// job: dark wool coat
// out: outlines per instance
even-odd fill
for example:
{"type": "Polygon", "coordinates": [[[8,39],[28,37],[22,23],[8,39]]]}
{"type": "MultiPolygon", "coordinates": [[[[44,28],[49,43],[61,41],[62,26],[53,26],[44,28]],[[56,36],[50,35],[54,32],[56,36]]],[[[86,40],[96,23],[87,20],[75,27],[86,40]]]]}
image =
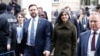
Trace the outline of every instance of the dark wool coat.
{"type": "Polygon", "coordinates": [[[74,25],[69,21],[65,24],[56,24],[53,31],[52,42],[51,49],[55,48],[54,52],[54,56],[76,56],[76,47],[77,39],[76,41],[77,37],[77,31],[74,25]]]}

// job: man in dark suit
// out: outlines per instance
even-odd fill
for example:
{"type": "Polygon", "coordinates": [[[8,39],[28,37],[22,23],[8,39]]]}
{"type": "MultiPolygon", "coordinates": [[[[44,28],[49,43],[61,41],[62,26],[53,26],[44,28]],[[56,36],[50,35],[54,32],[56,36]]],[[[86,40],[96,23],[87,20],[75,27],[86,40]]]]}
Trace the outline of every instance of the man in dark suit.
{"type": "Polygon", "coordinates": [[[89,30],[89,20],[87,14],[86,16],[86,11],[83,11],[83,16],[79,19],[80,27],[80,31],[83,32],[89,30]]]}
{"type": "Polygon", "coordinates": [[[77,55],[80,56],[100,56],[100,18],[99,20],[100,16],[98,13],[94,13],[96,14],[90,15],[89,23],[91,30],[89,30],[85,32],[83,32],[80,36],[79,42],[77,55]]]}
{"type": "Polygon", "coordinates": [[[30,16],[31,14],[31,19],[27,20],[24,24],[23,29],[23,35],[24,33],[22,41],[22,47],[26,50],[24,52],[24,56],[49,56],[50,52],[50,39],[51,41],[50,37],[51,33],[50,35],[50,29],[49,22],[46,20],[39,17],[38,14],[37,6],[35,4],[31,4],[31,6],[30,4],[28,9],[29,9],[30,16]]]}
{"type": "Polygon", "coordinates": [[[5,11],[6,11],[6,7],[7,7],[5,3],[0,3],[0,54],[6,52],[7,50],[7,40],[9,36],[9,25],[7,19],[6,15],[7,17],[7,15],[5,11]]]}

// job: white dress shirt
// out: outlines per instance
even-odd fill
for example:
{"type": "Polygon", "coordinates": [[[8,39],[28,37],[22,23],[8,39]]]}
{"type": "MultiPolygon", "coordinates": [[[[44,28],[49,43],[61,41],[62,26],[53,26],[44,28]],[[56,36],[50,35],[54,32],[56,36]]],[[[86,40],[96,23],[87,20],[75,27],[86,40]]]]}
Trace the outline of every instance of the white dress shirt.
{"type": "MultiPolygon", "coordinates": [[[[95,31],[91,30],[91,34],[89,38],[88,45],[87,56],[94,56],[95,52],[96,51],[91,51],[91,43],[93,35],[93,32],[95,31]]],[[[96,48],[98,37],[99,37],[100,29],[97,31],[96,30],[95,39],[95,46],[96,48]]]]}
{"type": "Polygon", "coordinates": [[[22,24],[16,28],[17,32],[17,43],[20,44],[23,36],[22,37],[23,33],[22,34],[23,30],[23,24],[22,24]]]}
{"type": "Polygon", "coordinates": [[[30,41],[30,36],[31,30],[32,20],[34,20],[34,39],[36,35],[36,33],[38,22],[38,15],[37,17],[33,19],[32,17],[29,23],[28,30],[28,37],[26,45],[31,46],[30,41]]]}
{"type": "Polygon", "coordinates": [[[84,29],[86,29],[87,23],[86,19],[87,21],[87,17],[86,16],[83,18],[85,22],[85,24],[83,24],[84,29]]]}

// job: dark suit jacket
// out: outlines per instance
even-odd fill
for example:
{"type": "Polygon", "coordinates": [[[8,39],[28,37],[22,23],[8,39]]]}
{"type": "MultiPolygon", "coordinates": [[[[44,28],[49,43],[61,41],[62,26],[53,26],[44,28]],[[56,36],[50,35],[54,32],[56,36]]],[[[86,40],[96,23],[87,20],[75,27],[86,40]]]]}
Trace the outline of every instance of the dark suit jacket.
{"type": "Polygon", "coordinates": [[[7,15],[5,13],[1,13],[3,14],[0,14],[0,54],[3,50],[3,53],[5,51],[7,47],[6,48],[7,44],[7,39],[9,36],[9,24],[7,20],[7,16],[6,18],[7,15]]]}
{"type": "MultiPolygon", "coordinates": [[[[80,32],[83,32],[90,29],[89,26],[89,21],[90,20],[86,19],[86,26],[85,30],[83,25],[84,25],[81,20],[79,23],[80,27],[80,32]]],[[[82,19],[84,19],[83,16],[82,19]]]]}
{"type": "MultiPolygon", "coordinates": [[[[11,31],[12,29],[11,34],[11,50],[14,50],[16,55],[17,56],[19,56],[19,53],[22,53],[21,44],[17,43],[17,29],[16,28],[20,25],[16,24],[15,25],[14,24],[12,28],[11,31]]],[[[22,30],[23,32],[23,29],[22,30]]]]}
{"type": "Polygon", "coordinates": [[[17,41],[17,36],[16,38],[17,34],[16,36],[17,32],[16,28],[18,27],[18,24],[15,24],[15,26],[14,24],[12,28],[11,31],[12,29],[11,34],[11,49],[14,50],[16,49],[17,41]]]}
{"type": "MultiPolygon", "coordinates": [[[[50,24],[49,23],[46,19],[38,18],[39,19],[38,22],[36,33],[35,41],[35,45],[34,49],[35,47],[35,52],[37,56],[43,56],[43,52],[44,50],[48,50],[49,52],[50,48],[50,39],[51,41],[50,34],[51,36],[50,31],[50,25],[49,27],[50,24]]],[[[24,36],[23,34],[22,44],[23,48],[26,46],[26,44],[28,36],[28,28],[30,20],[31,19],[27,20],[24,24],[23,31],[24,36]]],[[[23,50],[24,50],[25,49],[23,49],[23,50]]]]}
{"type": "MultiPolygon", "coordinates": [[[[77,55],[80,56],[87,56],[88,43],[88,42],[91,32],[89,29],[88,31],[84,32],[80,35],[80,38],[78,48],[77,55]]],[[[95,56],[100,56],[100,32],[99,35],[96,48],[95,56]]]]}
{"type": "Polygon", "coordinates": [[[17,33],[16,29],[17,25],[13,25],[11,29],[12,30],[11,33],[11,49],[14,50],[15,50],[17,40],[16,42],[17,39],[16,38],[16,33],[17,33]]]}
{"type": "Polygon", "coordinates": [[[72,15],[70,17],[70,21],[76,26],[77,32],[77,37],[79,37],[80,33],[80,28],[76,18],[72,15]]]}

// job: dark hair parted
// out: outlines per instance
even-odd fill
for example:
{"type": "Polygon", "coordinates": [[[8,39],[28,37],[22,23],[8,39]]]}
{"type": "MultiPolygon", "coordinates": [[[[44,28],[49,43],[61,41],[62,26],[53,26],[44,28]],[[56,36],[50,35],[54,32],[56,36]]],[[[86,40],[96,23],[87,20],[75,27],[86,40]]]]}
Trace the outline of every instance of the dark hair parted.
{"type": "Polygon", "coordinates": [[[31,8],[29,7],[36,6],[37,10],[38,8],[36,4],[30,4],[28,8],[29,9],[31,8]]]}
{"type": "Polygon", "coordinates": [[[19,12],[16,16],[17,18],[19,14],[20,15],[24,17],[23,13],[19,12]]]}
{"type": "Polygon", "coordinates": [[[64,10],[62,10],[57,18],[56,22],[55,23],[55,24],[58,23],[60,24],[63,23],[61,19],[61,16],[64,14],[62,13],[66,13],[69,17],[68,19],[70,19],[70,17],[68,13],[69,12],[67,12],[64,10]]]}

